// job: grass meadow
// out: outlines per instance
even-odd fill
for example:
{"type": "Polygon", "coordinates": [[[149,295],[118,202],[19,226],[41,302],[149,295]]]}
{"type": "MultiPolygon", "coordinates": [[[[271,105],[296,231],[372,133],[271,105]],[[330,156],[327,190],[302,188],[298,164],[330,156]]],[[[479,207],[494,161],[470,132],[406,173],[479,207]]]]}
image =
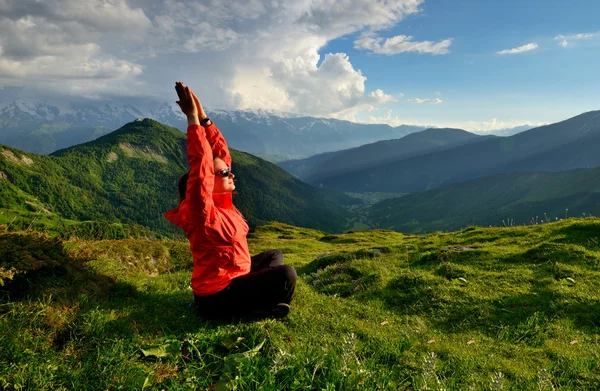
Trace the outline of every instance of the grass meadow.
{"type": "Polygon", "coordinates": [[[277,247],[283,251],[287,262],[296,267],[299,277],[290,315],[284,319],[233,319],[227,322],[202,319],[194,313],[189,283],[192,261],[187,242],[130,239],[108,240],[58,239],[33,230],[11,232],[0,226],[0,388],[11,390],[517,390],[600,390],[600,219],[585,218],[521,227],[493,228],[470,227],[460,231],[413,236],[386,230],[358,231],[337,235],[275,223],[258,228],[248,236],[251,254],[277,247]]]}

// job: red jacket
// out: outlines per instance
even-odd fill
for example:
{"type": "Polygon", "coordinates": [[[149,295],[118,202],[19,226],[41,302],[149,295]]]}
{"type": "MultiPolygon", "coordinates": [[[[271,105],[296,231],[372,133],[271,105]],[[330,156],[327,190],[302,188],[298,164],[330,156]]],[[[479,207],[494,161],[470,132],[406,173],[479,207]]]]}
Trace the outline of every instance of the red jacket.
{"type": "Polygon", "coordinates": [[[233,205],[231,193],[213,193],[215,175],[213,161],[213,156],[219,156],[231,169],[231,157],[226,143],[217,127],[212,123],[208,126],[190,125],[187,130],[187,147],[190,170],[187,186],[186,197],[179,206],[164,215],[167,219],[184,230],[190,243],[194,264],[191,283],[194,294],[201,296],[217,293],[226,287],[233,278],[249,273],[251,261],[246,238],[249,229],[242,215],[233,205]]]}

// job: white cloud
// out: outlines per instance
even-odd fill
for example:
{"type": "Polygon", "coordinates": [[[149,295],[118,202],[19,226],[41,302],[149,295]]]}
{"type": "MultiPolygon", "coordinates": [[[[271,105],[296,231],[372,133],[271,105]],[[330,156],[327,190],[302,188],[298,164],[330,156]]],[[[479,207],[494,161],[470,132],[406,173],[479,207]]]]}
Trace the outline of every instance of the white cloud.
{"type": "Polygon", "coordinates": [[[127,61],[110,58],[97,58],[93,56],[96,48],[93,44],[78,46],[82,50],[78,53],[69,53],[69,57],[41,56],[25,61],[10,60],[6,58],[0,58],[0,79],[9,78],[27,79],[30,83],[39,83],[50,82],[54,79],[59,78],[66,80],[89,79],[119,79],[140,74],[144,71],[142,66],[127,61]]]}
{"type": "MultiPolygon", "coordinates": [[[[272,79],[277,81],[285,90],[289,99],[293,102],[296,109],[301,113],[325,114],[339,111],[359,103],[364,94],[366,77],[359,71],[355,70],[349,60],[348,56],[342,53],[327,54],[318,68],[317,61],[306,63],[297,58],[291,61],[282,61],[272,67],[272,79]]],[[[314,60],[319,60],[317,56],[314,60]]]]}
{"type": "Polygon", "coordinates": [[[416,98],[413,98],[408,100],[409,103],[420,104],[440,104],[444,102],[439,98],[427,99],[416,98]]]}
{"type": "Polygon", "coordinates": [[[367,120],[359,121],[360,122],[370,124],[386,124],[395,127],[402,125],[407,124],[407,122],[401,119],[398,115],[392,116],[392,110],[387,110],[386,115],[381,117],[373,116],[367,116],[367,120]]]}
{"type": "Polygon", "coordinates": [[[528,125],[534,127],[542,126],[548,124],[544,122],[534,121],[503,120],[495,118],[485,121],[472,121],[452,122],[454,121],[442,122],[426,123],[419,121],[414,121],[406,118],[402,119],[398,115],[393,116],[391,110],[388,110],[386,115],[380,117],[374,116],[370,116],[365,120],[358,122],[373,124],[387,124],[391,126],[410,125],[440,128],[453,128],[482,133],[491,132],[496,130],[507,129],[528,125]]]}
{"type": "Polygon", "coordinates": [[[367,76],[353,66],[347,53],[319,53],[328,42],[348,34],[367,30],[374,32],[392,27],[408,15],[418,13],[423,0],[205,0],[198,2],[191,0],[0,0],[0,85],[50,88],[76,94],[84,90],[89,97],[116,94],[169,97],[175,80],[183,80],[200,92],[202,98],[210,107],[259,108],[315,115],[348,115],[353,112],[374,110],[376,105],[396,100],[381,90],[365,93],[367,76]]]}
{"type": "Polygon", "coordinates": [[[518,54],[528,52],[534,50],[538,48],[538,45],[535,43],[530,43],[516,48],[499,51],[496,53],[500,55],[513,54],[518,54]]]}
{"type": "Polygon", "coordinates": [[[468,131],[489,132],[496,130],[513,128],[526,125],[532,126],[534,127],[546,125],[547,123],[536,121],[519,121],[511,119],[512,120],[504,120],[493,118],[487,121],[469,121],[454,123],[450,126],[460,128],[468,131]]]}
{"type": "MultiPolygon", "coordinates": [[[[397,102],[397,99],[393,96],[389,95],[385,93],[380,89],[377,89],[369,94],[368,97],[370,101],[371,99],[373,103],[382,103],[393,102],[397,102]]],[[[402,94],[398,94],[398,97],[402,97],[404,95],[402,94]]]]}
{"type": "Polygon", "coordinates": [[[332,35],[339,36],[359,30],[367,25],[373,30],[377,30],[392,27],[407,15],[419,12],[418,6],[425,0],[312,0],[297,0],[299,15],[297,22],[313,31],[323,33],[327,36],[332,35]]]}
{"type": "MultiPolygon", "coordinates": [[[[279,8],[270,10],[274,20],[267,30],[261,31],[257,40],[245,43],[239,55],[249,60],[236,65],[235,72],[238,76],[232,80],[231,87],[237,102],[244,102],[241,107],[254,107],[260,101],[259,107],[292,111],[304,114],[327,115],[342,118],[352,118],[358,110],[372,110],[372,105],[393,100],[384,91],[365,96],[366,76],[353,67],[346,53],[330,53],[321,58],[318,51],[330,40],[364,28],[375,29],[388,27],[401,20],[406,14],[417,12],[421,0],[406,0],[384,1],[352,0],[341,1],[325,0],[305,1],[286,2],[284,14],[279,8]],[[260,65],[261,72],[257,72],[251,82],[244,82],[249,69],[256,68],[257,61],[260,65]]],[[[251,37],[258,36],[254,33],[245,35],[251,37]]]]}
{"type": "Polygon", "coordinates": [[[582,40],[587,40],[591,39],[598,38],[600,37],[600,33],[579,33],[581,34],[565,35],[559,35],[554,38],[555,40],[559,41],[559,45],[563,47],[565,47],[569,46],[569,42],[571,41],[582,40]]]}
{"type": "Polygon", "coordinates": [[[447,39],[439,42],[425,41],[412,41],[413,37],[411,36],[400,35],[385,39],[370,33],[363,35],[353,43],[356,49],[367,50],[377,54],[393,55],[408,52],[416,52],[426,54],[440,55],[449,53],[448,48],[454,39],[447,39]]]}
{"type": "Polygon", "coordinates": [[[235,43],[239,40],[239,35],[233,30],[228,28],[214,27],[204,21],[195,26],[193,35],[183,44],[182,49],[192,53],[197,53],[206,50],[218,51],[225,50],[235,43]]]}
{"type": "Polygon", "coordinates": [[[378,89],[361,98],[359,102],[354,105],[330,115],[333,118],[355,122],[364,122],[359,119],[361,113],[366,112],[372,112],[380,109],[375,105],[384,103],[397,102],[403,95],[402,93],[396,94],[396,96],[389,95],[378,89]]]}
{"type": "Polygon", "coordinates": [[[136,62],[118,56],[118,51],[126,46],[119,45],[138,44],[151,25],[142,10],[130,8],[124,0],[101,1],[51,0],[43,2],[32,0],[7,0],[0,3],[0,46],[2,53],[0,60],[0,83],[7,85],[15,85],[51,88],[52,85],[62,85],[62,90],[67,91],[83,83],[95,89],[94,83],[85,83],[85,80],[94,79],[98,81],[98,88],[111,80],[117,84],[124,79],[142,74],[144,67],[136,62]],[[104,40],[120,42],[115,45],[114,53],[107,53],[102,50],[104,40]]]}
{"type": "Polygon", "coordinates": [[[363,101],[363,102],[356,104],[352,106],[331,114],[327,115],[327,117],[354,122],[361,122],[359,119],[362,113],[367,112],[371,112],[376,111],[379,109],[371,104],[363,101]]]}
{"type": "Polygon", "coordinates": [[[146,35],[151,25],[150,21],[141,9],[134,9],[129,7],[125,0],[114,0],[110,1],[94,0],[83,1],[75,0],[49,0],[45,1],[31,0],[5,0],[0,5],[0,38],[5,48],[5,55],[16,58],[28,57],[44,54],[54,54],[54,49],[59,49],[57,54],[61,54],[60,49],[63,45],[93,43],[101,45],[102,39],[117,40],[115,47],[121,47],[118,43],[139,43],[146,35]]]}

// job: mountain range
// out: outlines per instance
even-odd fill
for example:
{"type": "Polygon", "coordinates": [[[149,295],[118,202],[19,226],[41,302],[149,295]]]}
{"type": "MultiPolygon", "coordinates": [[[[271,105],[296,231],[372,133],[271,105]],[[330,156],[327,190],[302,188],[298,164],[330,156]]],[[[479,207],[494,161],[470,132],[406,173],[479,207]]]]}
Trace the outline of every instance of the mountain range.
{"type": "MultiPolygon", "coordinates": [[[[348,153],[339,152],[330,159],[319,160],[319,169],[308,170],[304,177],[312,184],[350,192],[378,192],[409,193],[438,187],[466,180],[513,171],[557,171],[578,168],[600,166],[600,155],[597,150],[600,145],[600,111],[591,111],[560,122],[528,130],[509,137],[480,136],[468,137],[461,143],[452,146],[448,141],[443,145],[436,147],[434,142],[425,141],[420,151],[413,149],[414,139],[419,137],[417,133],[392,142],[397,152],[394,158],[394,151],[385,151],[381,143],[362,147],[348,153]],[[329,174],[322,171],[331,165],[335,167],[352,167],[345,172],[329,174]],[[374,164],[373,157],[378,152],[385,157],[380,164],[374,164]],[[372,148],[371,154],[362,152],[358,157],[358,151],[365,151],[372,148]],[[412,147],[404,149],[403,145],[412,147]]],[[[288,163],[283,162],[279,165],[286,167],[288,163]]]]}
{"type": "MultiPolygon", "coordinates": [[[[102,102],[91,104],[73,104],[61,107],[38,101],[20,99],[12,102],[0,102],[0,143],[29,152],[44,154],[92,140],[139,118],[149,118],[185,131],[187,125],[186,120],[176,105],[167,103],[141,104],[117,104],[102,102]]],[[[424,127],[403,125],[397,127],[381,124],[361,124],[335,119],[293,116],[288,114],[272,113],[260,110],[233,111],[216,110],[207,112],[221,130],[233,148],[260,155],[273,160],[308,156],[324,152],[350,148],[378,140],[396,138],[425,129],[424,127]]]]}
{"type": "MultiPolygon", "coordinates": [[[[298,179],[273,164],[244,152],[232,150],[240,194],[236,195],[235,203],[253,226],[275,221],[336,232],[350,228],[357,219],[369,226],[415,232],[458,229],[470,224],[501,225],[502,220],[523,223],[537,216],[536,220],[558,218],[566,208],[575,214],[600,214],[597,184],[600,175],[597,169],[580,169],[600,166],[600,110],[583,114],[558,123],[531,129],[509,137],[481,136],[458,129],[427,129],[395,139],[373,142],[353,148],[280,163],[298,179]],[[386,200],[368,207],[336,190],[353,192],[413,193],[403,197],[386,200]],[[305,179],[317,187],[305,184],[300,179],[305,179]]],[[[56,141],[76,128],[53,132],[50,122],[69,118],[86,126],[96,123],[96,140],[56,151],[47,156],[25,152],[8,146],[0,146],[0,213],[35,214],[35,219],[59,221],[66,226],[78,221],[99,221],[141,228],[167,235],[179,232],[162,217],[162,213],[177,204],[176,181],[186,169],[184,134],[178,130],[149,119],[136,119],[116,131],[108,131],[117,122],[143,113],[131,106],[107,106],[102,110],[59,110],[50,106],[28,106],[21,102],[1,107],[4,118],[9,118],[14,130],[20,122],[30,124],[45,117],[48,122],[41,128],[21,136],[24,144],[32,145],[44,135],[56,141]]],[[[295,126],[307,135],[312,131],[300,125],[309,118],[286,118],[262,112],[215,112],[210,115],[221,123],[237,124],[241,130],[274,127],[295,126]]],[[[175,122],[183,118],[164,105],[156,114],[175,122]]],[[[312,130],[326,124],[327,120],[313,118],[312,130]]],[[[12,134],[2,127],[3,135],[12,134]]]]}
{"type": "Polygon", "coordinates": [[[316,155],[305,159],[291,160],[277,163],[279,166],[303,180],[316,184],[327,186],[329,178],[334,178],[338,176],[364,170],[370,168],[380,168],[397,161],[458,146],[481,141],[496,136],[480,136],[458,129],[444,129],[433,128],[416,132],[399,139],[387,140],[377,142],[350,149],[316,155]]]}
{"type": "MultiPolygon", "coordinates": [[[[185,132],[186,122],[178,107],[174,104],[163,102],[135,100],[126,101],[46,102],[26,99],[0,101],[0,143],[29,152],[45,154],[95,139],[139,118],[150,118],[185,132]]],[[[396,139],[427,128],[422,126],[402,125],[395,127],[383,124],[363,124],[334,119],[310,117],[301,117],[287,113],[271,112],[260,110],[211,110],[208,115],[219,125],[232,147],[257,155],[273,162],[295,158],[302,158],[326,152],[348,149],[381,140],[396,139]]],[[[494,131],[485,134],[508,135],[527,130],[527,125],[515,128],[494,131]]]]}
{"type": "MultiPolygon", "coordinates": [[[[47,156],[28,153],[6,146],[0,146],[0,209],[8,213],[36,212],[46,219],[77,221],[99,221],[140,226],[167,235],[181,232],[163,217],[163,213],[177,205],[177,182],[179,177],[188,170],[185,146],[185,135],[178,130],[149,119],[133,121],[117,130],[90,142],[57,151],[47,156]]],[[[253,227],[274,220],[302,226],[338,232],[347,228],[351,217],[344,206],[357,202],[344,194],[325,189],[318,189],[302,182],[273,164],[243,152],[231,149],[239,194],[234,196],[234,203],[253,227]]]]}

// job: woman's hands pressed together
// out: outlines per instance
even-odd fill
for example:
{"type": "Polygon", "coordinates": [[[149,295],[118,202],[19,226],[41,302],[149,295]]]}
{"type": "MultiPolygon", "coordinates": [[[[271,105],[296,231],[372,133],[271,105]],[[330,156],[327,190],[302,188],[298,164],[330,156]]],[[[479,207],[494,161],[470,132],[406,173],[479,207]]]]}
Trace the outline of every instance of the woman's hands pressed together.
{"type": "Polygon", "coordinates": [[[196,124],[200,124],[200,119],[206,118],[207,116],[198,98],[188,86],[186,86],[181,82],[176,82],[175,87],[179,100],[176,102],[186,116],[188,120],[188,125],[196,124]]]}

